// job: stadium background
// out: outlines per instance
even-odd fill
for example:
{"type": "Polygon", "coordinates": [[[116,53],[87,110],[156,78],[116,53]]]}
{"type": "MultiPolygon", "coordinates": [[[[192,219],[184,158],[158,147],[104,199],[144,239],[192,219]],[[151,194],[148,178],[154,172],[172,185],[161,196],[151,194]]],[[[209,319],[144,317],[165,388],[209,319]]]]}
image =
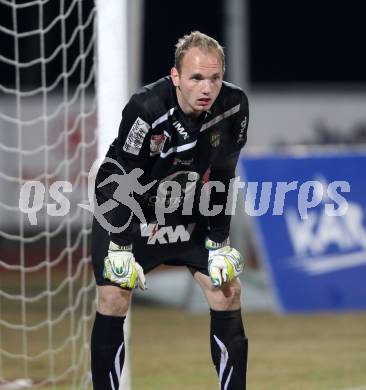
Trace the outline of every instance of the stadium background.
{"type": "MultiPolygon", "coordinates": [[[[329,164],[344,158],[345,173],[337,179],[352,180],[357,189],[356,198],[349,198],[361,208],[361,223],[357,225],[362,233],[366,230],[365,213],[364,158],[366,135],[366,60],[363,19],[365,5],[323,1],[269,3],[261,0],[241,1],[186,1],[181,4],[160,0],[135,2],[140,7],[139,26],[130,26],[129,45],[137,59],[131,71],[130,90],[168,74],[173,62],[174,44],[181,35],[197,29],[215,37],[225,46],[227,55],[227,79],[243,87],[248,94],[251,111],[248,141],[245,155],[254,160],[272,156],[298,159],[300,155],[304,160],[298,171],[300,180],[337,176],[330,170],[308,171],[308,166],[315,154],[329,164]],[[360,156],[359,162],[349,163],[349,158],[360,156]]],[[[351,269],[337,269],[325,282],[331,284],[332,296],[320,307],[310,302],[305,311],[298,307],[287,309],[286,300],[279,292],[281,282],[274,277],[267,241],[276,225],[266,224],[246,215],[240,208],[233,221],[232,242],[244,252],[248,266],[242,278],[244,310],[251,346],[249,389],[366,389],[366,295],[363,286],[365,274],[365,244],[361,242],[347,251],[334,239],[322,254],[340,254],[351,260],[356,252],[364,258],[351,269]],[[279,312],[296,312],[283,315],[279,312]]],[[[137,293],[134,305],[132,343],[132,367],[134,387],[140,389],[212,389],[216,382],[209,359],[207,310],[201,294],[186,271],[164,268],[148,276],[149,293],[137,293]]],[[[86,86],[86,103],[91,113],[83,129],[79,129],[68,138],[68,152],[71,156],[81,141],[90,143],[85,166],[90,165],[97,153],[93,135],[96,119],[93,109],[94,83],[86,86]]],[[[61,233],[47,242],[51,252],[44,254],[45,240],[27,247],[23,266],[39,264],[46,256],[51,259],[71,242],[78,241],[78,226],[73,226],[68,235],[61,233]]],[[[26,292],[33,296],[44,289],[44,284],[36,280],[46,278],[40,273],[25,281],[5,267],[0,267],[0,290],[15,295],[26,292]]],[[[23,349],[7,339],[16,335],[1,325],[0,350],[1,354],[0,379],[12,380],[21,376],[11,359],[7,362],[6,352],[16,353],[23,349]]],[[[1,260],[8,265],[18,265],[20,254],[19,243],[8,239],[4,233],[0,238],[1,260]]],[[[1,318],[16,324],[24,320],[22,303],[10,301],[1,294],[1,318]]],[[[16,220],[3,206],[0,210],[1,232],[17,234],[19,227],[16,220]]],[[[80,240],[68,261],[70,274],[87,250],[87,234],[80,240]]],[[[5,62],[0,61],[0,84],[8,89],[15,86],[14,73],[5,62]]],[[[37,323],[47,302],[27,306],[27,324],[37,323]]],[[[30,88],[41,79],[41,71],[35,67],[23,74],[22,83],[30,88]]],[[[1,175],[1,203],[14,205],[14,193],[1,175]]],[[[13,129],[2,121],[0,130],[1,144],[10,146],[14,140],[13,129]]],[[[17,160],[2,150],[0,156],[1,172],[9,173],[17,160]]],[[[25,61],[40,47],[36,39],[27,42],[20,48],[25,61]]],[[[49,374],[50,367],[44,362],[31,372],[38,383],[49,374]]],[[[19,30],[27,31],[37,17],[36,11],[20,18],[19,30]]],[[[73,289],[88,285],[91,273],[87,263],[73,289]]],[[[0,26],[9,26],[11,18],[6,2],[1,2],[0,26]]],[[[13,43],[3,35],[1,55],[12,57],[13,43]]],[[[25,177],[31,179],[39,172],[40,161],[30,161],[25,177]]],[[[12,112],[14,103],[2,90],[2,113],[12,112]]],[[[58,286],[64,271],[62,264],[53,269],[52,285],[58,286]]],[[[47,66],[47,78],[54,79],[60,71],[60,64],[56,62],[47,66]]],[[[290,233],[278,236],[278,247],[291,247],[290,233]]],[[[61,325],[51,332],[61,342],[68,332],[61,325]]],[[[24,139],[25,148],[37,142],[37,136],[29,132],[24,139]]],[[[82,164],[81,157],[71,169],[70,177],[77,181],[77,172],[82,164]]],[[[39,100],[33,98],[25,109],[32,113],[39,105],[39,100]]],[[[63,302],[63,294],[54,300],[50,316],[63,302]]],[[[94,7],[93,1],[84,1],[85,15],[94,7]]],[[[54,18],[55,7],[48,7],[45,17],[54,18]]],[[[93,294],[91,289],[84,306],[92,306],[93,294]]],[[[92,55],[86,59],[86,74],[92,67],[92,55]]],[[[47,36],[49,44],[58,39],[56,32],[47,36]]],[[[80,77],[70,78],[70,85],[78,86],[80,77]]],[[[57,167],[63,157],[61,153],[52,163],[57,167]]],[[[77,49],[70,48],[69,57],[77,56],[77,49]]],[[[306,289],[298,302],[307,302],[306,289]]],[[[314,277],[304,284],[311,290],[314,277]]],[[[31,229],[24,234],[32,237],[36,229],[31,229]]],[[[78,20],[71,17],[68,23],[76,25],[78,20]]],[[[65,389],[70,387],[63,378],[62,383],[65,389]]],[[[85,35],[92,38],[92,28],[85,35]]],[[[50,133],[59,131],[56,124],[50,133]]],[[[38,336],[40,341],[44,335],[41,330],[38,336]]]]}

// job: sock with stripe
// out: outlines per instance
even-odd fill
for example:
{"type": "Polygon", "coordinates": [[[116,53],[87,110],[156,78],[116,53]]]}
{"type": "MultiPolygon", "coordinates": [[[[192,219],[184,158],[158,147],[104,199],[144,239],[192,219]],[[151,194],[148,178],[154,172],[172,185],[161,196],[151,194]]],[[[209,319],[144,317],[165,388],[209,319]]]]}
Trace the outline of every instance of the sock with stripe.
{"type": "Polygon", "coordinates": [[[248,341],[245,334],[241,316],[241,310],[229,311],[216,311],[211,309],[211,330],[210,334],[211,344],[211,351],[212,359],[219,377],[220,385],[220,390],[246,390],[246,385],[247,357],[248,351],[248,341]]]}
{"type": "Polygon", "coordinates": [[[125,317],[120,317],[104,315],[97,312],[95,319],[91,337],[91,366],[93,385],[93,390],[118,390],[120,377],[123,367],[125,350],[123,328],[125,317]]]}

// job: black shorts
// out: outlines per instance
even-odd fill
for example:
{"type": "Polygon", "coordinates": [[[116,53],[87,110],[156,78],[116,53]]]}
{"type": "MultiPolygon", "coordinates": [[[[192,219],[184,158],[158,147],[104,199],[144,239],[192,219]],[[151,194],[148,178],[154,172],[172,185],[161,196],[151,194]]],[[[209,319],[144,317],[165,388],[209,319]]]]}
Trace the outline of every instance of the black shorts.
{"type": "MultiPolygon", "coordinates": [[[[161,264],[179,266],[186,266],[207,275],[208,252],[205,248],[204,241],[207,234],[207,224],[204,219],[181,216],[177,217],[166,218],[166,224],[158,227],[153,223],[143,225],[138,223],[133,223],[134,239],[133,252],[136,260],[142,267],[145,273],[147,273],[161,264]]],[[[104,260],[107,255],[110,238],[108,233],[104,228],[100,226],[99,222],[94,218],[92,227],[91,246],[92,261],[97,285],[114,285],[103,277],[104,260]]]]}

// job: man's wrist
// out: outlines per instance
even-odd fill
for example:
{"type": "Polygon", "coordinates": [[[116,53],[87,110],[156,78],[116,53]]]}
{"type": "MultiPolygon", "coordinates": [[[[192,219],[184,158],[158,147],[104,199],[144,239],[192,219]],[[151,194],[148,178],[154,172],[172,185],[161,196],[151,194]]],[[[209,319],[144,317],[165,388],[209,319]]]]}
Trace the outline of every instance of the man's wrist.
{"type": "Polygon", "coordinates": [[[109,248],[109,250],[116,251],[128,251],[132,252],[133,247],[132,243],[124,245],[120,245],[115,243],[116,242],[110,241],[109,248]]]}
{"type": "Polygon", "coordinates": [[[228,236],[228,238],[221,242],[217,242],[213,241],[207,237],[205,240],[205,248],[208,250],[216,250],[230,245],[230,240],[228,236]]]}

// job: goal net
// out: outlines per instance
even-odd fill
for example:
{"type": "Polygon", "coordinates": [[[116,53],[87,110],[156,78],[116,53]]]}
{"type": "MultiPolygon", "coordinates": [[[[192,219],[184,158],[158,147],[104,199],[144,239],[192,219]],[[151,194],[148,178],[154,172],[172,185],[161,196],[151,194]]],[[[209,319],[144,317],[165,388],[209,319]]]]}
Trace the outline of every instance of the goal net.
{"type": "Polygon", "coordinates": [[[88,200],[88,173],[97,153],[95,84],[95,5],[93,0],[0,0],[0,269],[0,389],[36,388],[69,389],[89,388],[90,382],[90,330],[95,310],[95,287],[88,244],[91,224],[91,213],[77,205],[88,200]]]}

